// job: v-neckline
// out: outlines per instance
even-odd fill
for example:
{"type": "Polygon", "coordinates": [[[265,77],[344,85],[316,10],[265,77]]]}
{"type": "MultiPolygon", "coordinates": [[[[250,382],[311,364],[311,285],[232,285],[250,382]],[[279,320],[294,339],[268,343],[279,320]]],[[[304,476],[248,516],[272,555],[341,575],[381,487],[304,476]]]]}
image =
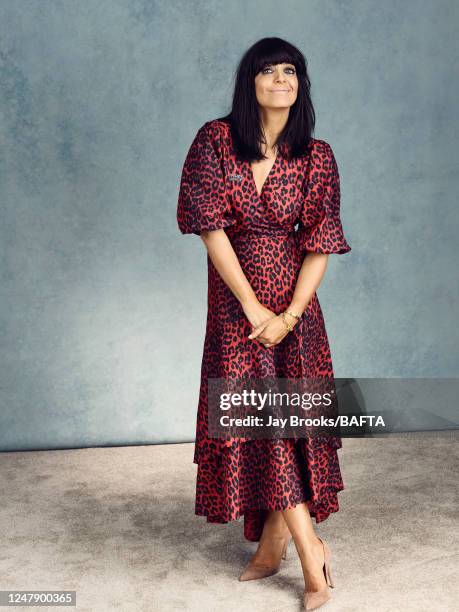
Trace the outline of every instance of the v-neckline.
{"type": "Polygon", "coordinates": [[[250,161],[248,161],[248,169],[251,179],[252,184],[255,192],[259,199],[261,198],[265,186],[273,171],[273,170],[277,163],[279,156],[279,149],[278,149],[272,165],[267,175],[266,176],[261,188],[260,193],[258,190],[253,172],[250,161]]]}

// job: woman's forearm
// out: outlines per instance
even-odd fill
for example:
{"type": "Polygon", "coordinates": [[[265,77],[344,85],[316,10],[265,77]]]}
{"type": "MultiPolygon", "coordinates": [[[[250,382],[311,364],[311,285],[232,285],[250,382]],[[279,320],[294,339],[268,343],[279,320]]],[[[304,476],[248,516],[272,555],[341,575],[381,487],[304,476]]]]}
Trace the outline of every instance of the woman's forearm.
{"type": "MultiPolygon", "coordinates": [[[[223,280],[241,304],[259,301],[256,296],[241,267],[230,241],[224,230],[201,231],[201,238],[205,245],[211,261],[223,280]]],[[[297,281],[294,293],[288,309],[294,312],[303,313],[321,282],[326,270],[328,262],[328,254],[322,254],[310,252],[304,259],[297,281]]]]}
{"type": "Polygon", "coordinates": [[[296,313],[301,314],[306,310],[308,304],[319,286],[327,268],[328,260],[328,254],[322,254],[310,252],[305,257],[298,277],[294,293],[288,309],[296,313]]]}
{"type": "Polygon", "coordinates": [[[200,235],[207,249],[211,261],[223,280],[241,304],[247,304],[258,301],[256,296],[241,267],[230,241],[223,229],[211,231],[202,231],[200,235]]]}

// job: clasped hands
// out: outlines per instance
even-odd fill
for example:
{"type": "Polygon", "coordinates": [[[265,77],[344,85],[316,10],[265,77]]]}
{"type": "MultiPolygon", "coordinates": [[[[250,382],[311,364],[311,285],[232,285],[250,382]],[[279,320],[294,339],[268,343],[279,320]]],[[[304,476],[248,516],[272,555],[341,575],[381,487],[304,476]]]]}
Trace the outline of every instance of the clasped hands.
{"type": "MultiPolygon", "coordinates": [[[[289,332],[288,328],[283,320],[281,315],[277,315],[267,308],[258,302],[241,305],[253,329],[248,339],[255,339],[261,343],[267,348],[271,347],[280,343],[289,332]]],[[[289,323],[293,326],[297,325],[298,320],[291,315],[287,314],[289,323]]]]}

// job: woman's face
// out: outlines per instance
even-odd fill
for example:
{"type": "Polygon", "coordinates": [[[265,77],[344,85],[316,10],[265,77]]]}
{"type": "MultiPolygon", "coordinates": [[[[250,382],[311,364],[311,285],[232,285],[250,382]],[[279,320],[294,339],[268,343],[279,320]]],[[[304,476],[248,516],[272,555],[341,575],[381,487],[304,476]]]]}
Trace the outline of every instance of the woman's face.
{"type": "Polygon", "coordinates": [[[297,97],[298,83],[295,65],[288,63],[282,63],[284,64],[270,65],[265,66],[255,77],[255,88],[258,104],[263,107],[276,109],[289,107],[293,105],[297,97]]]}

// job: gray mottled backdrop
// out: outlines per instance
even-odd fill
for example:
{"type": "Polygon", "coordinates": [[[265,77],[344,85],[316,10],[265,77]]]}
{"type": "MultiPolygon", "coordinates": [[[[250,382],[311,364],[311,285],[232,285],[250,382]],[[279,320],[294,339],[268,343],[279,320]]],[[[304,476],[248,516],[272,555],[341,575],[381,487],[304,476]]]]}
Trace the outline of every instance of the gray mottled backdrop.
{"type": "Polygon", "coordinates": [[[319,293],[338,377],[458,377],[458,287],[457,42],[458,4],[455,0],[419,1],[335,0],[242,2],[122,0],[1,0],[0,4],[1,358],[0,450],[193,441],[206,310],[206,252],[199,237],[179,234],[175,214],[181,166],[192,139],[202,123],[228,112],[236,64],[247,47],[261,37],[276,34],[299,46],[307,56],[317,117],[315,136],[332,144],[341,172],[343,226],[352,250],[347,256],[332,255],[319,293]]]}

